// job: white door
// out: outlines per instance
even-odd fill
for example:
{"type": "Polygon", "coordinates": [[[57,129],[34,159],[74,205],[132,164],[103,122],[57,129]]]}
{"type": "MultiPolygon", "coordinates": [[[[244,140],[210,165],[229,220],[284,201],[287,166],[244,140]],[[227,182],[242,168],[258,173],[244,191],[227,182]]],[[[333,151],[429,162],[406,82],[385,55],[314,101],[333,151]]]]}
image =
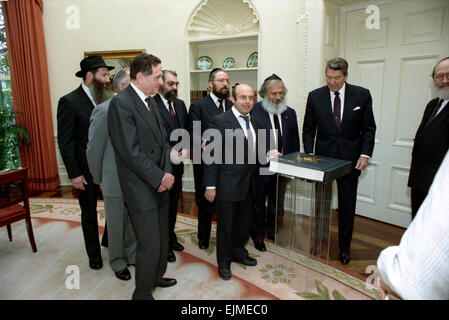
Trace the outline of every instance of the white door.
{"type": "Polygon", "coordinates": [[[438,60],[449,55],[449,0],[404,0],[400,1],[378,1],[380,29],[368,29],[365,22],[369,15],[365,11],[368,4],[342,8],[341,53],[349,62],[349,83],[359,85],[370,89],[373,99],[373,108],[377,126],[376,141],[374,153],[369,166],[363,173],[359,182],[357,207],[356,212],[361,215],[378,220],[405,227],[409,225],[411,219],[410,200],[410,190],[407,185],[414,135],[421,120],[424,109],[428,101],[435,97],[432,91],[432,80],[430,76],[433,67],[438,60]]]}

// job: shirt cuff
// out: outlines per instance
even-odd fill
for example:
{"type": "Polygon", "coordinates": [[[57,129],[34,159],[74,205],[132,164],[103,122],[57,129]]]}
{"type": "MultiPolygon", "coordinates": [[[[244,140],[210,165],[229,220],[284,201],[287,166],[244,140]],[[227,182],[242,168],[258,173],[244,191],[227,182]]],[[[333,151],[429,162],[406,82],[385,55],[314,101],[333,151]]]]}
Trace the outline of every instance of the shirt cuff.
{"type": "Polygon", "coordinates": [[[206,186],[206,189],[213,190],[217,189],[216,188],[215,186],[206,186]]]}

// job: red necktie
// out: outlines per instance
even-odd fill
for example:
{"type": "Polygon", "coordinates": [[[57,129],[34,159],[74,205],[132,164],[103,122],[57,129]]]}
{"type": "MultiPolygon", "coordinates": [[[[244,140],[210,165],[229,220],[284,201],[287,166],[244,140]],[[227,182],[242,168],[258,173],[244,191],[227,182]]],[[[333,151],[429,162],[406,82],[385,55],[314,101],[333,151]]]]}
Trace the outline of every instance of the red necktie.
{"type": "Polygon", "coordinates": [[[169,106],[169,111],[171,116],[174,116],[175,112],[174,114],[174,109],[171,101],[168,102],[169,106]]]}
{"type": "Polygon", "coordinates": [[[340,132],[340,128],[341,122],[340,118],[341,106],[341,101],[339,97],[339,92],[337,91],[333,94],[335,94],[334,103],[334,108],[333,113],[334,117],[334,121],[338,132],[340,132]]]}

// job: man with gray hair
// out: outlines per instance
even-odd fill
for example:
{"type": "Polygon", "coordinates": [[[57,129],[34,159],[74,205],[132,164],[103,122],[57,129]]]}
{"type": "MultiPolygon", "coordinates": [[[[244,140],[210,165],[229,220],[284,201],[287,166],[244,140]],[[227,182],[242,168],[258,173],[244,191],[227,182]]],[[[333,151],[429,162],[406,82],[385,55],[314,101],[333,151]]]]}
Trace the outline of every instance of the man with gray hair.
{"type": "Polygon", "coordinates": [[[426,197],[435,175],[449,147],[449,109],[448,105],[449,99],[449,56],[437,62],[433,70],[432,77],[434,86],[437,92],[437,98],[430,101],[427,105],[423,115],[422,121],[417,130],[414,142],[408,185],[411,189],[411,197],[412,219],[414,218],[420,207],[426,197]]]}
{"type": "MultiPolygon", "coordinates": [[[[128,210],[123,200],[119,182],[114,151],[110,140],[108,126],[107,116],[111,99],[108,100],[97,106],[92,113],[90,120],[89,135],[89,139],[86,152],[88,164],[93,178],[94,183],[100,184],[103,193],[107,227],[108,231],[108,244],[109,264],[118,279],[126,281],[131,279],[131,274],[126,266],[135,264],[136,241],[133,229],[128,214],[128,210]]],[[[129,68],[123,68],[116,73],[114,77],[113,86],[115,92],[119,93],[125,89],[130,83],[130,72],[129,68]]]]}
{"type": "MultiPolygon", "coordinates": [[[[300,151],[300,144],[298,124],[295,110],[287,106],[286,99],[287,89],[284,83],[280,77],[274,74],[265,79],[259,91],[259,95],[264,99],[260,102],[256,103],[251,111],[251,115],[258,126],[258,130],[265,129],[265,139],[259,142],[259,148],[261,143],[264,143],[268,152],[269,150],[269,157],[277,157],[281,155],[300,151]]],[[[274,240],[276,219],[282,214],[282,205],[284,197],[286,185],[286,180],[281,177],[279,180],[278,199],[276,199],[278,178],[276,174],[268,174],[268,163],[261,163],[259,158],[258,169],[258,174],[256,177],[256,197],[254,202],[252,219],[251,236],[254,242],[256,249],[260,251],[266,251],[264,240],[266,234],[269,240],[274,240]],[[268,203],[267,212],[265,215],[265,202],[268,197],[268,203]],[[278,209],[276,209],[276,200],[278,200],[278,209]]]]}
{"type": "Polygon", "coordinates": [[[352,161],[353,168],[350,174],[337,179],[338,199],[338,236],[340,253],[339,257],[342,264],[347,264],[350,260],[350,251],[356,206],[358,179],[361,173],[368,165],[368,160],[373,154],[376,127],[372,107],[372,98],[368,89],[346,83],[348,75],[348,62],[342,58],[334,58],[327,63],[325,71],[327,85],[310,92],[308,96],[303,126],[303,140],[305,152],[327,157],[352,161]]]}

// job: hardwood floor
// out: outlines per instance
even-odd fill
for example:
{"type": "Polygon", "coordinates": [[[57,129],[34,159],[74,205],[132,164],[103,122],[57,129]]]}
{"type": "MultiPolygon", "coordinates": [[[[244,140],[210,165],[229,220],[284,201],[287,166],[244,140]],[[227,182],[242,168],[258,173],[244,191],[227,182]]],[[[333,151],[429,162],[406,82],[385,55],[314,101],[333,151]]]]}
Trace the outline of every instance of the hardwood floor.
{"type": "MultiPolygon", "coordinates": [[[[395,226],[356,215],[355,220],[351,250],[351,262],[343,267],[348,270],[353,274],[365,278],[373,273],[367,273],[366,267],[376,264],[379,253],[385,248],[394,245],[398,245],[405,229],[400,227],[395,226]]],[[[338,231],[337,225],[338,219],[338,215],[334,210],[332,217],[330,235],[329,263],[341,268],[342,266],[338,258],[338,239],[337,241],[338,231]]],[[[194,193],[184,192],[179,202],[179,211],[192,216],[197,216],[197,208],[194,199],[194,193]]],[[[37,197],[60,197],[77,198],[76,190],[71,187],[60,187],[54,191],[42,193],[37,197]]],[[[216,221],[215,217],[212,218],[216,221]]]]}

